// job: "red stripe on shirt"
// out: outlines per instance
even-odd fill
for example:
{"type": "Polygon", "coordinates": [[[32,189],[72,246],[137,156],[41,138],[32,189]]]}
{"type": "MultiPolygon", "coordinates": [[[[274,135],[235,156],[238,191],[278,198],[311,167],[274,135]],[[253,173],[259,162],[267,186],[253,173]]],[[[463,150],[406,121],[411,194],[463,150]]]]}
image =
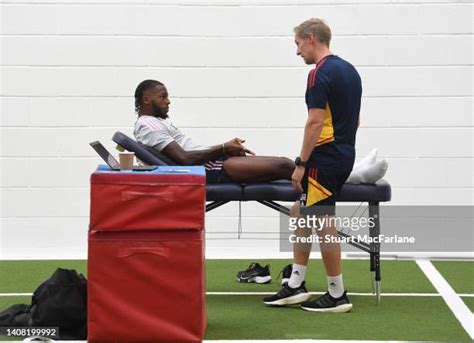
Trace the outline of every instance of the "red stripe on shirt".
{"type": "Polygon", "coordinates": [[[308,79],[308,88],[312,87],[310,86],[312,82],[313,76],[316,70],[317,69],[312,69],[310,72],[308,79]]]}
{"type": "Polygon", "coordinates": [[[319,64],[315,67],[312,79],[310,84],[310,88],[312,88],[315,84],[316,80],[316,76],[317,72],[322,65],[326,62],[326,58],[322,59],[319,64]]]}

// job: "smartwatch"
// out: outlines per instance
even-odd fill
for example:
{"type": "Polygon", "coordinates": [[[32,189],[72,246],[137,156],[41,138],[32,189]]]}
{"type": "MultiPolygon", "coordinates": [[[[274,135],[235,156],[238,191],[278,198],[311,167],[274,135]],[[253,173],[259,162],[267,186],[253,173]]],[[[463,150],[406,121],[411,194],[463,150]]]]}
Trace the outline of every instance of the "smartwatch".
{"type": "Polygon", "coordinates": [[[307,162],[306,161],[302,161],[300,157],[297,157],[294,162],[296,166],[301,166],[305,167],[307,162]]]}

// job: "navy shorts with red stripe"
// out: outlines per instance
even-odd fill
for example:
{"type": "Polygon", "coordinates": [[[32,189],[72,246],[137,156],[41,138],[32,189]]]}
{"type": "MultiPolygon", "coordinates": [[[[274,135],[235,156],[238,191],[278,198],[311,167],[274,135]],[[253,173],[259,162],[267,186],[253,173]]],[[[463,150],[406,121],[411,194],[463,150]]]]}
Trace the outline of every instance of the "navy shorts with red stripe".
{"type": "Polygon", "coordinates": [[[302,182],[302,186],[304,191],[300,196],[300,203],[302,207],[315,209],[315,215],[317,212],[322,214],[335,215],[335,206],[337,195],[341,189],[350,174],[350,171],[338,170],[335,168],[329,168],[322,164],[316,163],[310,160],[306,165],[305,172],[302,182]],[[316,206],[320,208],[316,210],[316,206]]]}

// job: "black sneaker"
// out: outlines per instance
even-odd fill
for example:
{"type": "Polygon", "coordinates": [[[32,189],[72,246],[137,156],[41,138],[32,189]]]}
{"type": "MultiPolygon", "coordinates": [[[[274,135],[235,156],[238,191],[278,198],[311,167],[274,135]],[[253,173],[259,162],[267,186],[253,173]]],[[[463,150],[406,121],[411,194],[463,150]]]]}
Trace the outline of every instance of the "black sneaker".
{"type": "Polygon", "coordinates": [[[271,278],[270,274],[269,265],[263,267],[258,263],[251,263],[245,271],[241,271],[237,273],[237,281],[244,283],[252,283],[252,282],[260,284],[265,284],[271,282],[271,278]]]}
{"type": "Polygon", "coordinates": [[[305,287],[305,283],[304,281],[300,286],[296,288],[292,288],[285,284],[280,291],[276,294],[272,296],[264,298],[263,301],[266,305],[279,306],[298,304],[302,303],[306,301],[310,298],[310,294],[308,292],[305,287]]]}
{"type": "Polygon", "coordinates": [[[290,265],[285,266],[279,274],[277,278],[277,281],[282,275],[281,285],[283,286],[288,283],[291,276],[292,270],[292,264],[288,264],[290,265]]]}
{"type": "Polygon", "coordinates": [[[338,298],[333,298],[327,291],[324,295],[317,299],[312,301],[308,301],[301,304],[301,308],[304,310],[316,312],[330,312],[337,313],[348,312],[352,310],[352,305],[349,300],[345,291],[342,296],[338,298]]]}

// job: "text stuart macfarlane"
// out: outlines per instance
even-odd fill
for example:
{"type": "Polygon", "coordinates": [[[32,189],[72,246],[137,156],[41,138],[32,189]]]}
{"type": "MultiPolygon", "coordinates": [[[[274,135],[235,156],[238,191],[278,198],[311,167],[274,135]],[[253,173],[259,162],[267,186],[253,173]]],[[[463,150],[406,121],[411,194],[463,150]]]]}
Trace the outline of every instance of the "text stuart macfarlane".
{"type": "Polygon", "coordinates": [[[376,244],[414,244],[416,240],[414,236],[400,236],[396,235],[392,236],[387,236],[382,234],[377,236],[372,237],[365,235],[350,236],[348,237],[340,236],[336,237],[329,235],[319,236],[315,234],[310,235],[305,237],[299,237],[295,234],[289,235],[289,242],[292,243],[354,243],[361,242],[369,244],[375,243],[376,244]]]}

